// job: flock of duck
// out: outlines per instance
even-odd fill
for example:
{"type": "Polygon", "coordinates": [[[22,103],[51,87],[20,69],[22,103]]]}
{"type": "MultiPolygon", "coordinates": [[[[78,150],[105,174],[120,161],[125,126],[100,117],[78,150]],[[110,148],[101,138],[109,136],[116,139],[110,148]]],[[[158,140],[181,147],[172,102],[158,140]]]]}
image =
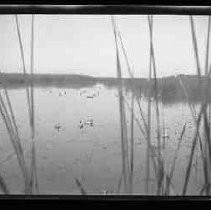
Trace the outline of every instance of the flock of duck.
{"type": "MultiPolygon", "coordinates": [[[[94,123],[93,119],[91,118],[87,120],[80,120],[79,125],[78,124],[79,129],[83,129],[89,127],[93,127],[94,123]]],[[[87,95],[88,91],[87,90],[83,90],[81,91],[80,92],[80,96],[84,95],[85,94],[86,94],[86,98],[93,98],[99,96],[99,91],[96,93],[94,93],[87,95]]],[[[60,132],[62,130],[62,126],[58,123],[56,125],[55,123],[54,129],[58,132],[60,132]]],[[[59,96],[63,96],[68,94],[67,93],[66,91],[61,91],[63,92],[59,92],[59,96]]],[[[51,89],[48,93],[52,93],[51,89]]]]}
{"type": "MultiPolygon", "coordinates": [[[[84,121],[85,120],[80,120],[79,125],[78,124],[79,129],[83,129],[87,127],[93,127],[94,126],[94,122],[92,118],[89,119],[84,121]]],[[[61,132],[59,131],[63,128],[62,127],[58,122],[54,127],[54,128],[57,132],[61,132]]]]}
{"type": "MultiPolygon", "coordinates": [[[[99,96],[99,91],[96,92],[98,93],[92,92],[94,93],[89,93],[89,95],[87,90],[83,90],[81,91],[80,92],[80,96],[84,96],[82,95],[86,94],[86,98],[94,98],[99,96]]],[[[65,91],[60,91],[58,95],[59,95],[59,97],[67,95],[67,92],[65,91]]],[[[48,91],[49,94],[53,93],[52,92],[52,90],[48,91]]]]}
{"type": "Polygon", "coordinates": [[[85,122],[82,120],[80,120],[79,128],[82,129],[86,127],[93,127],[93,119],[88,119],[90,120],[86,120],[85,122]]]}
{"type": "Polygon", "coordinates": [[[80,97],[81,96],[85,94],[86,94],[86,98],[94,98],[99,96],[99,90],[96,94],[95,92],[88,95],[86,93],[88,92],[86,90],[82,90],[80,93],[80,97]]]}

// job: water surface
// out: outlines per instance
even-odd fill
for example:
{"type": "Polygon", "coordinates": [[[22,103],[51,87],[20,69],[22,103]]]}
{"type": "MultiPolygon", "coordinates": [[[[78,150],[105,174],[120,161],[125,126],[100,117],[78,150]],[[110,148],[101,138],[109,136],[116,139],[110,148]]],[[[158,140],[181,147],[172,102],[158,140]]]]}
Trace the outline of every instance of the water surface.
{"type": "MultiPolygon", "coordinates": [[[[40,87],[35,87],[35,128],[36,152],[39,190],[41,194],[81,194],[76,184],[75,178],[79,179],[88,194],[102,194],[106,191],[111,194],[117,194],[118,185],[122,172],[121,142],[118,89],[114,88],[108,88],[102,85],[96,85],[92,87],[76,88],[40,87]],[[80,129],[80,121],[84,123],[93,119],[93,127],[88,124],[80,129]]],[[[184,182],[185,169],[187,165],[190,152],[190,147],[193,136],[194,128],[193,120],[187,104],[178,102],[168,105],[159,103],[162,119],[162,123],[165,128],[166,137],[165,142],[164,156],[166,171],[170,170],[174,152],[177,146],[179,136],[186,121],[187,127],[179,154],[176,166],[173,180],[174,186],[174,194],[181,193],[184,182]]],[[[0,134],[1,138],[0,147],[1,152],[0,154],[1,170],[10,189],[15,193],[21,193],[23,187],[20,170],[18,166],[16,158],[2,119],[0,122],[0,134]]],[[[29,159],[30,143],[30,132],[27,103],[25,89],[19,88],[17,89],[10,89],[9,92],[26,157],[29,159]]],[[[146,181],[146,142],[135,121],[134,136],[134,171],[133,194],[139,194],[146,195],[145,185],[146,181]]],[[[188,187],[188,194],[197,194],[203,182],[203,178],[200,166],[194,162],[196,166],[188,187]]],[[[152,101],[152,139],[153,145],[156,145],[156,136],[155,105],[152,101]]],[[[150,187],[149,194],[156,194],[156,182],[153,170],[151,170],[151,174],[149,179],[150,187]]],[[[147,114],[147,101],[143,96],[140,103],[146,118],[147,114]]],[[[126,109],[128,132],[128,136],[130,136],[130,111],[125,105],[126,109]]],[[[130,105],[131,103],[131,92],[128,91],[123,94],[130,105]]],[[[137,104],[135,107],[135,116],[140,119],[140,114],[137,104]]],[[[123,194],[123,187],[121,187],[120,194],[123,194]]]]}

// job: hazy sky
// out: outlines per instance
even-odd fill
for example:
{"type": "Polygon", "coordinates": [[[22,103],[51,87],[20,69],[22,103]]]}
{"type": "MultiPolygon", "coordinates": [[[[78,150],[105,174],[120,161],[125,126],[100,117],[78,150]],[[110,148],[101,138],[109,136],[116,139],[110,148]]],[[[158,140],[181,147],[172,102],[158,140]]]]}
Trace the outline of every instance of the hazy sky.
{"type": "MultiPolygon", "coordinates": [[[[108,15],[35,15],[35,73],[58,73],[85,74],[95,76],[105,76],[116,77],[116,62],[114,38],[110,16],[108,15]]],[[[176,16],[154,15],[154,42],[155,54],[158,76],[164,76],[181,73],[188,74],[192,74],[196,73],[196,68],[192,43],[191,30],[189,16],[176,16]]],[[[122,34],[129,58],[131,64],[137,77],[148,77],[149,61],[149,31],[146,15],[124,15],[115,17],[118,27],[122,34]]],[[[0,67],[3,72],[22,72],[22,67],[18,39],[15,22],[15,17],[12,15],[0,15],[0,67]]],[[[207,16],[194,16],[201,65],[204,69],[206,39],[208,18],[207,16]]],[[[29,71],[30,57],[30,53],[31,15],[19,15],[19,20],[27,66],[27,71],[29,71]]],[[[123,76],[128,76],[124,59],[122,59],[123,76]]]]}

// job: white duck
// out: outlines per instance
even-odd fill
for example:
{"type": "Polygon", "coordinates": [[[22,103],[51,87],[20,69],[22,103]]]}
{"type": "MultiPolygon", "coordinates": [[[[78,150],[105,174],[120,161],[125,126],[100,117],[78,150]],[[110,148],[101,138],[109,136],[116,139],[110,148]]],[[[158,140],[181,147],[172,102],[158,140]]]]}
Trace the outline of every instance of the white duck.
{"type": "Polygon", "coordinates": [[[93,124],[93,119],[90,119],[86,121],[85,124],[86,125],[91,126],[92,128],[93,124]]]}

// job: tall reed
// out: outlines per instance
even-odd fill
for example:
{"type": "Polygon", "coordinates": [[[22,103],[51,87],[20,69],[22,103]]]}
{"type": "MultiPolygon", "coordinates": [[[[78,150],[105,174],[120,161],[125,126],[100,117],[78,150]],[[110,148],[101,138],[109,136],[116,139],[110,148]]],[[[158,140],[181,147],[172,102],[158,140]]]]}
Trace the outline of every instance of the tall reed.
{"type": "MultiPolygon", "coordinates": [[[[209,92],[210,82],[210,69],[207,75],[207,90],[204,96],[204,98],[201,105],[200,111],[197,118],[196,124],[195,133],[193,138],[191,151],[188,165],[186,171],[185,182],[183,188],[183,195],[185,195],[187,190],[189,179],[191,171],[192,163],[195,149],[199,132],[201,118],[205,119],[204,120],[204,125],[205,141],[208,142],[210,141],[209,136],[209,130],[210,130],[208,126],[209,126],[207,118],[207,108],[208,104],[207,101],[209,92]]],[[[201,76],[201,72],[199,59],[198,52],[196,36],[195,34],[194,21],[192,16],[190,16],[190,20],[192,39],[193,45],[196,63],[197,69],[197,74],[199,79],[199,83],[201,86],[201,79],[200,81],[201,76]]],[[[205,186],[207,186],[207,175],[205,174],[205,186]]],[[[209,193],[209,189],[207,189],[206,191],[208,195],[209,193]]],[[[207,59],[208,57],[207,55],[206,58],[206,62],[204,63],[208,63],[207,59]]],[[[207,164],[207,160],[206,161],[205,159],[204,164],[207,164]]],[[[204,173],[208,173],[207,172],[207,170],[204,170],[204,173]]],[[[205,70],[205,74],[207,72],[206,68],[205,70]]],[[[210,148],[208,146],[209,150],[210,152],[210,148]]],[[[204,168],[207,169],[207,167],[204,168]]],[[[208,44],[207,47],[208,49],[208,44]]]]}
{"type": "MultiPolygon", "coordinates": [[[[18,15],[15,15],[16,27],[18,36],[19,46],[20,52],[22,63],[23,72],[26,79],[26,73],[27,75],[25,61],[23,46],[22,40],[21,33],[19,25],[18,15]]],[[[31,116],[31,110],[30,97],[29,88],[27,84],[26,87],[26,94],[27,98],[28,108],[29,120],[31,116]]]]}
{"type": "MultiPolygon", "coordinates": [[[[206,193],[206,195],[209,195],[210,190],[210,186],[209,183],[211,180],[211,166],[210,168],[211,160],[211,152],[210,133],[210,124],[211,108],[209,103],[208,108],[209,109],[204,112],[204,124],[205,142],[205,146],[204,151],[206,156],[204,158],[204,164],[206,169],[204,173],[208,173],[205,176],[205,183],[206,189],[205,187],[206,193]],[[210,158],[207,158],[208,157],[210,158]]],[[[205,75],[207,75],[208,77],[208,79],[210,79],[208,74],[209,74],[209,61],[210,35],[211,18],[209,15],[208,19],[207,34],[206,50],[205,63],[205,75]]]]}
{"type": "MultiPolygon", "coordinates": [[[[29,117],[29,121],[31,132],[31,155],[30,174],[28,179],[28,183],[26,187],[26,193],[30,193],[29,194],[33,193],[33,190],[34,186],[38,193],[38,182],[37,178],[36,161],[35,137],[34,113],[34,87],[33,83],[34,65],[34,15],[32,15],[31,24],[31,45],[30,47],[31,51],[31,55],[30,59],[31,63],[30,70],[30,88],[27,83],[26,88],[26,92],[28,108],[29,117]]],[[[18,17],[19,16],[15,15],[16,25],[19,43],[20,52],[22,61],[23,71],[25,78],[27,73],[26,70],[24,54],[22,39],[19,24],[18,17]]]]}
{"type": "Polygon", "coordinates": [[[121,77],[122,79],[121,66],[120,62],[119,53],[117,35],[116,27],[114,17],[112,16],[111,18],[115,40],[116,53],[117,71],[117,78],[120,80],[121,84],[119,88],[118,87],[119,101],[120,118],[121,130],[121,137],[122,155],[122,160],[124,187],[125,192],[128,193],[129,193],[130,189],[129,184],[130,184],[129,171],[129,167],[128,148],[128,144],[127,129],[126,116],[124,103],[123,98],[123,93],[122,82],[121,77]]]}
{"type": "Polygon", "coordinates": [[[31,74],[30,83],[30,87],[31,111],[30,123],[31,131],[31,162],[30,173],[31,171],[30,189],[31,189],[30,193],[33,193],[34,188],[36,191],[36,193],[39,193],[38,179],[37,174],[36,153],[35,136],[35,125],[34,100],[34,86],[33,82],[34,66],[34,15],[32,15],[31,24],[31,59],[30,76],[31,74]]]}
{"type": "Polygon", "coordinates": [[[176,161],[178,157],[178,153],[181,146],[181,145],[183,138],[186,128],[186,122],[183,126],[180,136],[178,140],[178,144],[176,149],[174,155],[173,163],[172,163],[170,171],[168,175],[167,174],[166,186],[165,191],[165,195],[169,195],[170,191],[170,184],[172,180],[173,177],[176,164],[176,161]]]}
{"type": "Polygon", "coordinates": [[[131,121],[130,129],[131,127],[130,134],[131,134],[130,137],[130,186],[129,184],[130,188],[130,193],[134,192],[133,191],[133,179],[134,163],[134,96],[132,92],[131,94],[131,108],[132,108],[131,112],[131,116],[130,123],[131,121]]]}
{"type": "Polygon", "coordinates": [[[14,150],[17,157],[18,163],[20,167],[22,174],[25,186],[25,192],[29,183],[29,182],[26,164],[24,157],[23,149],[22,148],[21,143],[13,126],[14,123],[12,123],[13,120],[9,114],[9,111],[8,111],[4,101],[1,94],[0,95],[0,112],[2,116],[4,124],[5,124],[8,134],[14,150]]]}
{"type": "Polygon", "coordinates": [[[76,178],[75,177],[75,181],[78,188],[79,188],[82,195],[87,195],[87,193],[84,188],[81,182],[76,178]]]}
{"type": "Polygon", "coordinates": [[[160,195],[161,195],[162,191],[162,186],[164,175],[164,167],[163,160],[161,152],[161,139],[160,120],[160,115],[158,99],[158,90],[157,75],[155,59],[154,47],[153,42],[153,16],[148,15],[148,23],[150,35],[150,54],[152,61],[153,72],[154,80],[155,100],[156,110],[156,116],[157,134],[157,145],[158,159],[157,157],[158,165],[157,184],[157,194],[160,195]]]}
{"type": "MultiPolygon", "coordinates": [[[[130,163],[130,193],[132,193],[133,189],[133,177],[134,159],[134,95],[132,91],[131,100],[131,109],[132,107],[131,113],[131,117],[130,121],[131,121],[130,131],[131,135],[130,140],[130,159],[129,157],[130,163]]],[[[129,63],[129,61],[125,47],[123,43],[122,36],[119,30],[118,31],[118,36],[120,43],[121,48],[126,62],[128,72],[130,77],[133,78],[134,78],[134,74],[132,69],[129,63]]],[[[125,102],[125,99],[123,95],[123,99],[125,102]]]]}
{"type": "Polygon", "coordinates": [[[10,194],[10,192],[4,179],[2,175],[0,175],[0,187],[3,193],[6,194],[10,194]]]}
{"type": "MultiPolygon", "coordinates": [[[[148,145],[147,144],[146,159],[146,181],[145,188],[146,194],[149,194],[149,188],[150,172],[150,149],[148,145]]],[[[147,141],[150,142],[151,142],[151,99],[149,95],[148,97],[147,104],[148,102],[147,109],[148,110],[147,117],[148,115],[147,124],[148,124],[147,131],[147,141]]],[[[149,55],[150,59],[149,64],[149,82],[151,85],[152,73],[152,64],[151,49],[150,47],[150,51],[149,55]]],[[[148,94],[151,95],[151,94],[152,93],[148,94]]],[[[151,146],[151,143],[150,144],[151,146]]]]}
{"type": "MultiPolygon", "coordinates": [[[[154,153],[152,151],[153,149],[151,144],[150,135],[150,129],[148,129],[148,126],[150,127],[152,125],[150,125],[151,123],[148,125],[146,120],[140,103],[140,97],[135,97],[136,101],[138,105],[140,115],[144,125],[144,130],[142,127],[138,119],[135,115],[137,114],[133,113],[133,106],[129,107],[129,104],[128,104],[126,99],[123,97],[124,100],[129,109],[133,114],[134,118],[137,123],[139,128],[143,135],[146,140],[147,144],[147,151],[148,149],[147,155],[146,153],[148,159],[150,159],[150,154],[154,153]]],[[[129,61],[126,49],[124,45],[120,31],[118,31],[118,38],[119,36],[121,46],[125,60],[127,65],[127,69],[130,77],[131,78],[133,79],[134,77],[133,71],[129,63],[129,61]]],[[[157,168],[154,156],[151,156],[151,157],[153,164],[153,168],[157,178],[157,168]]],[[[149,176],[150,175],[146,175],[146,182],[148,182],[149,176]]],[[[148,166],[148,170],[150,170],[150,166],[148,166]]],[[[151,104],[151,99],[150,102],[151,104]]],[[[150,113],[151,114],[151,110],[150,113]]],[[[151,119],[151,115],[150,116],[151,119]]],[[[151,58],[150,59],[151,61],[151,58]]]]}

